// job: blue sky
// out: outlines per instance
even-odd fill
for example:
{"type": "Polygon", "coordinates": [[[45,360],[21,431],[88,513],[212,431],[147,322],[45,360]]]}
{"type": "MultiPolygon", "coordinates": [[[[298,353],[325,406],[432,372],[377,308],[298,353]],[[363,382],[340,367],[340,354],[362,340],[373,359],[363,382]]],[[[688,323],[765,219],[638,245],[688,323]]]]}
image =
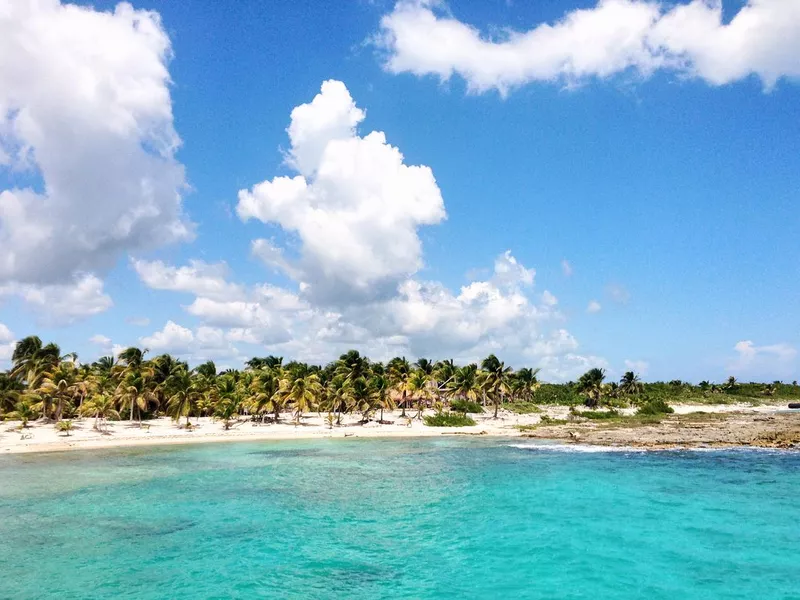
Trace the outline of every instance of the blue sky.
{"type": "MultiPolygon", "coordinates": [[[[794,309],[800,292],[797,201],[800,166],[800,5],[795,1],[724,2],[721,14],[713,4],[662,6],[632,0],[450,3],[340,2],[320,10],[319,2],[136,2],[130,15],[109,1],[78,9],[54,2],[36,14],[14,0],[12,14],[0,27],[16,33],[1,51],[42,78],[57,51],[75,91],[54,85],[44,93],[0,59],[0,150],[0,239],[11,257],[0,271],[0,361],[17,338],[34,332],[89,360],[120,346],[136,345],[235,366],[254,353],[327,361],[351,345],[381,360],[396,353],[473,360],[492,350],[516,366],[542,366],[547,379],[568,379],[597,364],[617,377],[631,366],[649,379],[797,379],[800,318],[794,309]],[[366,112],[343,137],[358,145],[372,131],[382,132],[408,165],[425,165],[435,180],[419,185],[417,214],[406,172],[371,206],[375,188],[365,184],[356,226],[338,208],[360,195],[361,178],[346,179],[345,192],[317,178],[320,171],[340,168],[333,149],[314,169],[298,170],[291,157],[329,140],[291,141],[287,132],[293,108],[310,103],[329,79],[344,84],[321,94],[350,114],[318,112],[308,123],[366,112]],[[239,193],[276,177],[302,177],[312,186],[306,212],[277,212],[274,193],[253,194],[259,209],[243,216],[239,193]],[[316,250],[308,219],[320,198],[333,195],[322,218],[343,227],[316,250]],[[281,264],[258,259],[251,248],[257,238],[284,250],[281,264]],[[141,205],[153,212],[129,231],[130,211],[141,205]],[[109,230],[123,231],[105,246],[93,242],[109,230]],[[27,41],[43,36],[42,52],[25,51],[27,41]],[[142,19],[154,29],[145,35],[130,19],[142,19]],[[157,181],[154,201],[140,182],[157,181]],[[12,215],[11,204],[39,208],[12,215]],[[543,22],[553,25],[550,39],[540,35],[543,22]],[[420,298],[408,290],[422,284],[420,298]]],[[[367,173],[381,167],[361,162],[371,152],[366,145],[349,166],[367,173]]]]}

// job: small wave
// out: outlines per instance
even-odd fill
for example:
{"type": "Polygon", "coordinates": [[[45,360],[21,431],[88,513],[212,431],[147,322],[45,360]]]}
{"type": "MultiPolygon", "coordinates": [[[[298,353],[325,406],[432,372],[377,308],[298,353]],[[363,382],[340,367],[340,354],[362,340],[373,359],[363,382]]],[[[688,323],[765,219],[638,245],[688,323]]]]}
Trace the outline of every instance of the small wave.
{"type": "Polygon", "coordinates": [[[635,453],[658,452],[693,452],[726,453],[735,452],[739,453],[784,454],[798,451],[794,449],[785,449],[744,446],[718,447],[682,447],[658,448],[634,446],[610,446],[583,444],[509,444],[506,446],[531,451],[537,451],[571,453],[635,453]]]}
{"type": "Polygon", "coordinates": [[[598,453],[621,452],[645,452],[655,450],[648,448],[629,446],[607,446],[583,444],[509,444],[510,447],[526,450],[537,451],[574,453],[598,453]]]}

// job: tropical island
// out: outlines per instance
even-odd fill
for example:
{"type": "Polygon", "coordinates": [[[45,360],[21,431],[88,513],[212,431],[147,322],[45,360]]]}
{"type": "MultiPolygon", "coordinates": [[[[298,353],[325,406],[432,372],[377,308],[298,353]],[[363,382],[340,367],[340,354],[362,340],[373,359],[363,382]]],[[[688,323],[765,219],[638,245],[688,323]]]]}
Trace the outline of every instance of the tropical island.
{"type": "Polygon", "coordinates": [[[455,434],[523,436],[596,444],[652,447],[749,445],[792,448],[800,446],[800,412],[786,408],[800,399],[798,382],[741,383],[732,377],[722,384],[675,381],[646,383],[630,370],[617,382],[606,380],[606,371],[594,367],[572,383],[541,383],[538,368],[512,369],[492,354],[478,364],[457,365],[451,360],[420,359],[413,363],[401,356],[384,363],[372,361],[353,349],[323,367],[271,356],[251,358],[242,370],[219,371],[211,360],[194,367],[168,354],[147,358],[147,350],[130,346],[116,357],[107,356],[84,365],[73,352],[64,354],[59,346],[31,335],[16,343],[10,370],[0,373],[0,416],[5,422],[0,438],[0,447],[6,453],[83,447],[263,438],[272,439],[324,436],[407,436],[455,434]]]}

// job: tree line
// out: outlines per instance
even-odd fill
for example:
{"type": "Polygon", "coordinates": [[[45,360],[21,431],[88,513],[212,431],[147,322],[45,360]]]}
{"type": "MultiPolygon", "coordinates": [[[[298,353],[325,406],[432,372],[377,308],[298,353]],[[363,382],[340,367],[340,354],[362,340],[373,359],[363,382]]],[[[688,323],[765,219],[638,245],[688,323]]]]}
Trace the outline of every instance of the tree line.
{"type": "MultiPolygon", "coordinates": [[[[604,369],[592,368],[574,382],[563,384],[542,384],[537,367],[514,370],[492,354],[477,364],[457,365],[451,360],[432,361],[423,357],[413,363],[401,356],[384,363],[371,360],[352,349],[324,367],[296,361],[285,362],[278,356],[257,357],[246,361],[244,370],[230,369],[219,372],[212,360],[193,367],[167,353],[147,359],[148,350],[135,347],[127,348],[116,357],[105,356],[89,364],[82,364],[74,353],[64,354],[56,343],[44,344],[38,336],[29,336],[16,343],[10,370],[0,373],[0,418],[23,421],[23,425],[38,419],[58,422],[80,416],[94,419],[96,428],[101,429],[108,420],[126,419],[137,422],[164,414],[191,427],[190,417],[212,416],[223,421],[227,429],[233,421],[244,416],[263,422],[279,422],[283,413],[290,412],[297,424],[306,412],[327,412],[329,424],[340,424],[343,414],[359,414],[363,423],[374,418],[383,422],[383,413],[398,408],[420,419],[424,410],[478,412],[491,405],[497,418],[500,407],[541,403],[585,404],[592,406],[649,397],[648,386],[657,392],[659,384],[644,384],[634,372],[626,372],[619,382],[607,382],[604,369]]],[[[721,390],[703,381],[697,388],[710,394],[721,390]]],[[[738,384],[733,377],[720,389],[732,393],[738,384]]],[[[669,383],[673,392],[681,386],[694,387],[679,381],[669,383]]],[[[778,389],[776,381],[764,390],[778,389]]]]}

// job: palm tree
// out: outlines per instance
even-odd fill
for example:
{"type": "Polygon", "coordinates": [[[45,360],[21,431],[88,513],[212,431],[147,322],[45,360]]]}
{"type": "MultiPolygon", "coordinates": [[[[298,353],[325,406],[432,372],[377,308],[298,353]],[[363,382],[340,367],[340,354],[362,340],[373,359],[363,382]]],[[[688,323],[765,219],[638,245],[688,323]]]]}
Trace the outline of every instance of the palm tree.
{"type": "Polygon", "coordinates": [[[582,375],[578,382],[578,391],[587,396],[586,405],[592,407],[597,407],[601,401],[604,389],[603,382],[605,378],[605,369],[593,368],[582,375]]]}
{"type": "Polygon", "coordinates": [[[418,411],[416,418],[421,419],[423,411],[427,403],[431,396],[431,389],[429,376],[422,369],[414,369],[408,382],[408,389],[411,394],[412,399],[416,397],[418,411]]]}
{"type": "Polygon", "coordinates": [[[515,396],[529,402],[532,400],[535,393],[541,385],[538,379],[539,368],[532,369],[530,368],[521,368],[516,373],[512,381],[512,388],[515,396]]]}
{"type": "MultiPolygon", "coordinates": [[[[74,362],[70,360],[63,361],[53,370],[43,374],[38,390],[43,398],[51,399],[53,398],[57,399],[57,406],[55,414],[55,420],[60,421],[62,416],[65,404],[70,401],[77,395],[78,391],[76,384],[77,368],[74,362]]],[[[43,404],[43,411],[45,407],[43,404]]]]}
{"type": "Polygon", "coordinates": [[[397,357],[388,362],[387,369],[389,376],[389,380],[394,390],[401,394],[401,400],[400,404],[402,408],[402,412],[401,416],[405,417],[407,401],[407,397],[410,387],[411,367],[408,360],[404,357],[397,357]]]}
{"type": "Polygon", "coordinates": [[[197,382],[188,370],[184,369],[179,369],[168,378],[167,382],[171,395],[168,400],[167,407],[167,411],[177,423],[181,417],[185,416],[187,420],[187,427],[190,423],[189,418],[190,414],[202,395],[197,382]]]}
{"type": "Polygon", "coordinates": [[[115,408],[114,399],[108,395],[103,394],[99,394],[90,398],[83,403],[80,409],[80,414],[84,416],[94,417],[95,421],[94,425],[94,429],[101,431],[100,425],[111,418],[118,420],[120,419],[120,415],[115,408]]]}
{"type": "Polygon", "coordinates": [[[620,388],[623,394],[634,395],[642,392],[644,388],[640,378],[632,371],[626,371],[623,375],[620,381],[620,388]]]}
{"type": "Polygon", "coordinates": [[[6,373],[0,372],[0,416],[15,409],[14,406],[19,399],[25,388],[21,382],[11,377],[6,373]]]}
{"type": "Polygon", "coordinates": [[[369,360],[365,357],[361,356],[357,350],[351,350],[346,353],[341,355],[339,359],[335,370],[337,374],[341,374],[351,381],[361,378],[365,378],[369,376],[370,372],[369,360]]]}
{"type": "Polygon", "coordinates": [[[512,372],[512,368],[508,367],[493,354],[491,354],[482,361],[481,367],[486,374],[484,378],[484,387],[488,397],[492,399],[495,407],[494,418],[498,418],[499,408],[509,390],[509,384],[512,372]]]}
{"type": "Polygon", "coordinates": [[[10,420],[18,420],[22,422],[22,428],[28,427],[28,421],[35,419],[39,413],[34,408],[33,404],[29,398],[24,397],[15,404],[14,410],[5,417],[10,420]]]}
{"type": "Polygon", "coordinates": [[[214,413],[216,417],[223,419],[226,431],[230,428],[230,423],[233,417],[239,414],[242,397],[242,389],[237,383],[236,373],[225,373],[217,378],[216,384],[214,392],[218,398],[214,413]]]}
{"type": "Polygon", "coordinates": [[[316,400],[319,396],[321,392],[321,386],[319,381],[319,377],[315,374],[304,374],[300,372],[296,375],[288,374],[281,382],[279,394],[287,405],[292,406],[294,411],[295,423],[299,425],[302,413],[312,410],[316,400]]]}
{"type": "Polygon", "coordinates": [[[116,391],[117,396],[123,406],[130,406],[130,420],[133,421],[134,417],[134,412],[138,407],[139,424],[141,427],[141,420],[142,412],[148,409],[150,402],[158,402],[158,398],[153,390],[153,384],[150,372],[144,368],[139,371],[129,371],[125,373],[116,391]]]}
{"type": "Polygon", "coordinates": [[[252,392],[251,401],[251,405],[253,414],[263,415],[269,413],[273,414],[273,419],[276,424],[279,420],[280,412],[282,406],[278,396],[278,392],[280,385],[280,372],[274,368],[268,367],[261,367],[255,374],[249,386],[249,391],[252,392]]]}
{"type": "Polygon", "coordinates": [[[475,401],[479,398],[481,389],[478,380],[478,368],[476,364],[472,363],[458,368],[449,386],[450,392],[455,396],[464,400],[475,401]]]}
{"type": "Polygon", "coordinates": [[[391,390],[391,386],[388,377],[382,374],[372,376],[370,381],[370,385],[372,389],[372,395],[376,401],[380,409],[380,417],[379,422],[383,424],[383,418],[384,410],[392,411],[395,407],[395,403],[392,397],[391,390]]]}
{"type": "MultiPolygon", "coordinates": [[[[55,369],[62,360],[61,352],[59,346],[52,343],[44,345],[38,336],[29,336],[16,343],[12,358],[12,368],[10,375],[26,385],[30,391],[38,389],[46,373],[55,369]]],[[[42,404],[41,418],[48,419],[50,415],[50,398],[47,394],[41,398],[42,404]]]]}

